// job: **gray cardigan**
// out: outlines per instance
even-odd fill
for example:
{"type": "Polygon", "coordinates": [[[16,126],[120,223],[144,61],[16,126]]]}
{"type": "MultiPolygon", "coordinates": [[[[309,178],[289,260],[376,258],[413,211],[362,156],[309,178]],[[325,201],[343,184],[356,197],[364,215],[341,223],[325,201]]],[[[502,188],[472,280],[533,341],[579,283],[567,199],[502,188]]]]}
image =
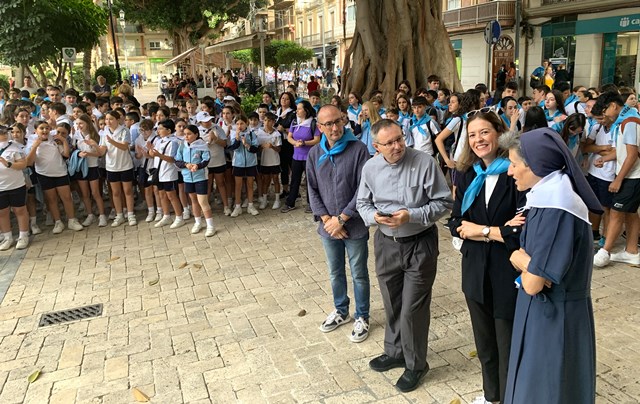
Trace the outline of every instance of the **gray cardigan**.
{"type": "MultiPolygon", "coordinates": [[[[343,152],[333,156],[333,163],[328,159],[318,166],[319,157],[325,153],[318,143],[310,151],[307,159],[306,172],[310,205],[316,220],[324,215],[337,216],[341,213],[351,218],[345,224],[345,228],[350,239],[357,239],[368,238],[369,232],[356,209],[357,195],[363,166],[369,158],[369,153],[366,146],[361,142],[349,142],[343,152]]],[[[332,238],[320,223],[317,230],[321,237],[332,238]]]]}

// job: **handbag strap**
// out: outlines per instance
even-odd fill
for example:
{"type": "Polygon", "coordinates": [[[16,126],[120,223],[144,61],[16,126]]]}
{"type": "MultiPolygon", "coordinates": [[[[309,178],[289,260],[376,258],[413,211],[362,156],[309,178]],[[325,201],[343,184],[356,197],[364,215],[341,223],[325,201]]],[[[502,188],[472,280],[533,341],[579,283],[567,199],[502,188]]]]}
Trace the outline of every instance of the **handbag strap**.
{"type": "MultiPolygon", "coordinates": [[[[161,154],[163,154],[164,155],[167,149],[172,142],[170,140],[165,146],[163,149],[161,154]]],[[[159,164],[157,168],[158,172],[158,176],[159,174],[161,165],[164,161],[164,160],[160,158],[160,160],[159,164]]]]}

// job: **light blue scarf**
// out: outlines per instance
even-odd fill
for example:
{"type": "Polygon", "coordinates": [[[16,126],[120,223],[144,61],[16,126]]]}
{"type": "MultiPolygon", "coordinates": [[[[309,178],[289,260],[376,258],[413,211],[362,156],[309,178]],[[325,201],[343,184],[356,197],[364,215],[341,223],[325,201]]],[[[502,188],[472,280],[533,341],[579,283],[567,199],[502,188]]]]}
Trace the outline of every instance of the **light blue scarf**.
{"type": "Polygon", "coordinates": [[[424,137],[428,137],[427,136],[426,130],[421,126],[424,125],[428,125],[431,120],[431,118],[428,114],[424,114],[418,121],[415,116],[411,119],[411,124],[410,129],[412,132],[415,127],[424,137]]]}
{"type": "Polygon", "coordinates": [[[612,125],[610,129],[610,133],[613,134],[613,144],[615,145],[617,142],[617,138],[619,134],[619,131],[615,131],[618,127],[625,119],[633,117],[640,119],[640,115],[637,110],[637,109],[629,107],[630,106],[625,105],[622,109],[616,120],[612,125]]]}
{"type": "Polygon", "coordinates": [[[317,166],[320,166],[324,161],[329,160],[335,165],[334,160],[334,156],[339,154],[343,152],[347,146],[349,142],[359,141],[358,140],[350,129],[346,128],[345,127],[343,135],[338,141],[334,143],[333,147],[330,150],[328,147],[328,142],[326,138],[325,134],[323,134],[320,142],[320,146],[324,153],[320,156],[318,161],[317,166]]]}
{"type": "Polygon", "coordinates": [[[473,167],[477,175],[465,192],[462,203],[461,214],[464,214],[469,209],[473,202],[480,192],[485,182],[488,175],[493,175],[505,173],[508,169],[510,162],[507,158],[499,157],[494,160],[484,171],[482,168],[480,162],[476,162],[473,167]]]}
{"type": "Polygon", "coordinates": [[[411,119],[411,113],[409,112],[405,112],[399,111],[399,116],[398,123],[402,124],[406,119],[411,119]]]}
{"type": "Polygon", "coordinates": [[[360,106],[359,104],[357,109],[356,110],[353,106],[349,105],[348,110],[350,112],[356,116],[356,120],[357,119],[361,112],[362,108],[361,104],[360,106]]]}
{"type": "Polygon", "coordinates": [[[565,100],[564,105],[566,107],[578,101],[578,97],[574,94],[573,94],[565,100]]]}

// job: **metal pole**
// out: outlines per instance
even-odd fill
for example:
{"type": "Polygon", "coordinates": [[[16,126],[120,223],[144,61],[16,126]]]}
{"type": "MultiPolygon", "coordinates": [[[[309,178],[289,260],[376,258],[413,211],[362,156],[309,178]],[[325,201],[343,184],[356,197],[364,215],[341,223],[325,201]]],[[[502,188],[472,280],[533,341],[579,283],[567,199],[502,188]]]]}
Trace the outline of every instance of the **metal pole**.
{"type": "Polygon", "coordinates": [[[266,81],[265,60],[265,36],[264,32],[259,34],[260,42],[260,56],[261,70],[261,74],[262,86],[266,86],[267,82],[266,81]]]}
{"type": "Polygon", "coordinates": [[[122,82],[122,77],[121,70],[118,58],[117,44],[116,40],[114,22],[112,11],[112,5],[111,0],[107,0],[108,4],[109,18],[113,44],[114,48],[114,53],[115,67],[117,74],[117,78],[119,82],[122,82]]]}
{"type": "Polygon", "coordinates": [[[127,71],[127,78],[129,78],[131,74],[128,63],[128,58],[126,46],[126,21],[124,17],[124,11],[120,10],[119,16],[119,20],[121,27],[123,31],[123,49],[122,49],[125,59],[125,64],[127,71]]]}

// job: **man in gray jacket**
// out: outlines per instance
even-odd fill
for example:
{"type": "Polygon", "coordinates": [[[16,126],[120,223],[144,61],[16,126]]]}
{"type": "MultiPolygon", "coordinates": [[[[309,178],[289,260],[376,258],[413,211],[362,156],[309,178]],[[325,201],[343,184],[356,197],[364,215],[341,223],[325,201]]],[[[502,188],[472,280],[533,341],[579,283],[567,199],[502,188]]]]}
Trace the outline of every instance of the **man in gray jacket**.
{"type": "Polygon", "coordinates": [[[374,147],[379,153],[364,165],[358,194],[357,209],[366,225],[378,225],[374,238],[375,264],[386,316],[384,354],[370,361],[370,366],[373,370],[381,372],[397,367],[404,367],[405,371],[396,384],[397,389],[403,392],[413,391],[430,368],[426,360],[432,289],[436,274],[438,251],[438,232],[435,224],[452,206],[449,189],[443,174],[435,160],[428,154],[405,146],[403,133],[400,125],[393,121],[385,119],[378,122],[371,128],[374,147]]]}
{"type": "Polygon", "coordinates": [[[316,220],[320,222],[318,229],[326,254],[335,309],[320,326],[321,331],[330,332],[349,321],[349,298],[347,294],[347,282],[345,268],[345,249],[348,256],[352,275],[355,301],[355,324],[350,338],[352,342],[362,342],[368,337],[369,325],[369,307],[370,287],[367,267],[369,231],[356,210],[356,200],[361,171],[369,156],[366,146],[356,138],[349,129],[345,129],[340,110],[333,105],[325,105],[318,112],[317,126],[323,134],[320,142],[311,149],[308,155],[306,169],[309,199],[312,211],[316,220]]]}

